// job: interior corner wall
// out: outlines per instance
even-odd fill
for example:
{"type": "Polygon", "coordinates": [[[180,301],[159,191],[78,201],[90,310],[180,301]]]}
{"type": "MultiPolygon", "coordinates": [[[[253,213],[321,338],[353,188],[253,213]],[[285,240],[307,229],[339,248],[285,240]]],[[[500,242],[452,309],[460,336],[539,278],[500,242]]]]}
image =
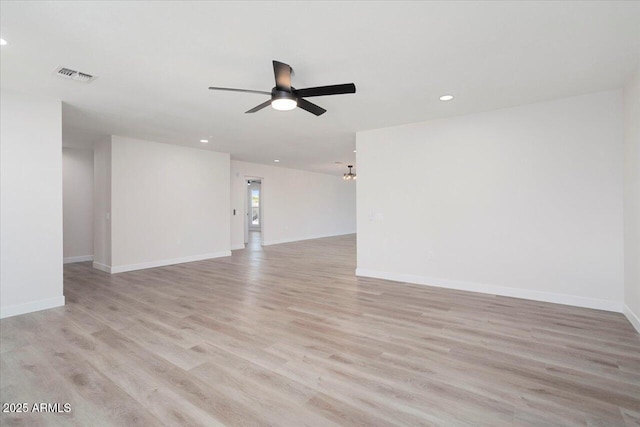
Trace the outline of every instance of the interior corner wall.
{"type": "Polygon", "coordinates": [[[262,240],[265,245],[355,233],[355,182],[346,182],[337,176],[239,161],[231,161],[231,210],[236,209],[236,215],[231,217],[231,239],[232,249],[244,248],[244,210],[247,193],[246,176],[263,178],[262,185],[262,240]]]}
{"type": "Polygon", "coordinates": [[[636,329],[640,332],[640,67],[634,73],[623,91],[624,103],[624,130],[625,152],[624,179],[624,266],[625,314],[636,329]]]}
{"type": "Polygon", "coordinates": [[[116,136],[111,136],[111,256],[110,271],[113,273],[213,258],[230,255],[230,154],[116,136]]]}
{"type": "Polygon", "coordinates": [[[357,191],[357,275],[596,308],[621,312],[623,297],[623,176],[622,91],[610,91],[476,114],[357,133],[358,170],[357,191]]]}
{"type": "Polygon", "coordinates": [[[63,251],[64,263],[88,261],[93,261],[93,202],[94,158],[93,150],[62,147],[63,176],[63,251]]]}
{"type": "Polygon", "coordinates": [[[94,158],[93,197],[93,267],[110,273],[111,263],[111,148],[112,144],[110,135],[100,140],[95,142],[93,153],[94,158]]]}
{"type": "Polygon", "coordinates": [[[63,260],[62,195],[61,101],[2,89],[0,95],[0,318],[12,316],[64,305],[62,264],[63,260]]]}

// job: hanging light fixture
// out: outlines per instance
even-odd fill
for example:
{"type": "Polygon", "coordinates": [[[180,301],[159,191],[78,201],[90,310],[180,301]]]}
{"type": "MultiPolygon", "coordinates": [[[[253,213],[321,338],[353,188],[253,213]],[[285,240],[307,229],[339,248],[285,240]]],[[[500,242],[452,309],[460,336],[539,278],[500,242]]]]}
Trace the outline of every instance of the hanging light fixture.
{"type": "Polygon", "coordinates": [[[343,174],[343,179],[346,180],[356,180],[356,174],[352,172],[353,165],[348,165],[349,170],[348,173],[343,174]]]}

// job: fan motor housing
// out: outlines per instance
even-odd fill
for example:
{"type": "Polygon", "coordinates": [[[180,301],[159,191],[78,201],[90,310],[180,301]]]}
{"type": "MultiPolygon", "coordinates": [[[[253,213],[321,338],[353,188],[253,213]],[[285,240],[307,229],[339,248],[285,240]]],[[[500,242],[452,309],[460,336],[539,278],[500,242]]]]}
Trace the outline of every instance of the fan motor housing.
{"type": "Polygon", "coordinates": [[[290,92],[278,89],[275,86],[272,90],[271,94],[272,100],[281,99],[290,99],[296,101],[297,101],[297,97],[290,92]]]}

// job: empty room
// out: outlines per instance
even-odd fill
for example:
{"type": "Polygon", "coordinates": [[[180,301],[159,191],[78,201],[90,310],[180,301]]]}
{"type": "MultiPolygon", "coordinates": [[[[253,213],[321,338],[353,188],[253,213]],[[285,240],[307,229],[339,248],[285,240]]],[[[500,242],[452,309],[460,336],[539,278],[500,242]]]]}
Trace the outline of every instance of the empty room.
{"type": "Polygon", "coordinates": [[[0,426],[640,426],[640,1],[8,1],[0,3],[0,426]]]}

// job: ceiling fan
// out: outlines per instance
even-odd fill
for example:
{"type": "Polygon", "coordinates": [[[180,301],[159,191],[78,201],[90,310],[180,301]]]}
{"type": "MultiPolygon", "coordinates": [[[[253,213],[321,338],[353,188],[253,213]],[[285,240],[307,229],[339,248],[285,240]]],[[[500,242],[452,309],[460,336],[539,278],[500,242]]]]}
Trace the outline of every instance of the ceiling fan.
{"type": "Polygon", "coordinates": [[[216,87],[209,87],[210,90],[216,90],[251,93],[259,94],[270,95],[270,99],[245,112],[246,113],[254,113],[270,105],[276,110],[285,111],[292,110],[299,107],[317,116],[320,116],[327,111],[323,108],[304,99],[306,97],[333,95],[355,93],[356,89],[355,84],[351,83],[316,87],[300,89],[296,89],[291,86],[291,76],[293,69],[287,64],[274,60],[273,65],[276,85],[270,92],[254,90],[216,87]]]}

